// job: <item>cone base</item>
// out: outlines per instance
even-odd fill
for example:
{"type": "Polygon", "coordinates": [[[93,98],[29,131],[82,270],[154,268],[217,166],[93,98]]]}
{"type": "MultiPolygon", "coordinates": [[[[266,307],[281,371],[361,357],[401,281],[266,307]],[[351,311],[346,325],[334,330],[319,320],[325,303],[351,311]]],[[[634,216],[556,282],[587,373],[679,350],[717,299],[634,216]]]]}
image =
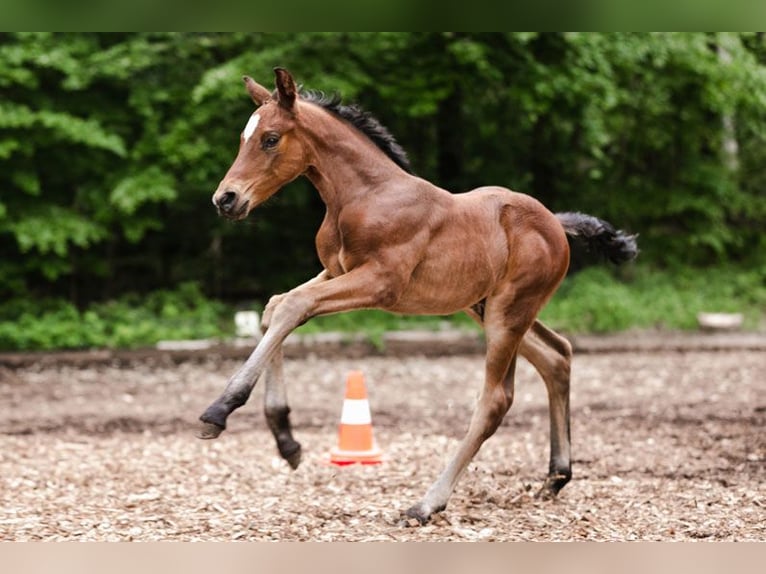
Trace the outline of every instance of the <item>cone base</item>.
{"type": "Polygon", "coordinates": [[[370,450],[362,451],[354,451],[342,450],[338,448],[333,448],[330,452],[330,463],[339,466],[345,466],[357,463],[364,464],[380,464],[382,461],[382,451],[378,448],[374,448],[370,450]]]}

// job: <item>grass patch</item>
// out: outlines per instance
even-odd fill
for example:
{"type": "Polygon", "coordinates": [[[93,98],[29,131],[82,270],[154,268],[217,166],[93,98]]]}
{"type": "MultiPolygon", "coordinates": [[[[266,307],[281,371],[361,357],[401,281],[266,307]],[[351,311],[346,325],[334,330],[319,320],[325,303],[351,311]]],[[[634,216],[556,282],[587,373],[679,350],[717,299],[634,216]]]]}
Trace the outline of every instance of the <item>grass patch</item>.
{"type": "MultiPolygon", "coordinates": [[[[701,312],[742,312],[745,317],[745,330],[766,330],[766,270],[735,268],[659,270],[644,266],[633,266],[618,270],[602,267],[593,267],[567,278],[541,314],[541,319],[555,329],[570,333],[604,333],[638,329],[697,330],[697,314],[701,312]]],[[[331,331],[364,333],[373,341],[380,339],[386,331],[406,329],[438,329],[445,328],[478,329],[477,325],[464,313],[449,316],[433,317],[424,316],[404,317],[383,312],[364,310],[313,319],[297,331],[304,333],[331,331]]]]}
{"type": "Polygon", "coordinates": [[[589,268],[566,280],[541,314],[541,319],[557,329],[573,333],[600,333],[637,329],[693,330],[697,328],[697,314],[701,312],[739,312],[744,314],[746,330],[766,329],[766,270],[733,268],[664,270],[660,271],[647,267],[637,266],[626,269],[620,276],[604,267],[589,268]]]}
{"type": "Polygon", "coordinates": [[[207,299],[195,283],[186,283],[173,290],[158,291],[145,296],[130,294],[110,302],[95,304],[83,312],[68,302],[54,299],[41,301],[13,300],[0,305],[0,350],[40,350],[101,347],[128,348],[152,345],[163,339],[197,339],[229,336],[233,334],[232,310],[221,303],[207,299]]]}
{"type": "MultiPolygon", "coordinates": [[[[745,330],[766,330],[766,267],[745,269],[734,267],[699,270],[688,269],[659,271],[647,266],[630,266],[618,271],[603,267],[590,268],[566,279],[540,316],[552,328],[568,333],[601,333],[638,329],[696,330],[698,312],[739,312],[745,315],[745,330]]],[[[195,283],[187,283],[173,290],[160,291],[144,296],[132,294],[110,302],[95,304],[83,312],[64,300],[12,300],[0,304],[0,350],[37,350],[98,347],[121,348],[148,346],[164,339],[228,338],[234,335],[233,308],[205,297],[195,283]]],[[[373,310],[366,310],[315,318],[297,330],[304,334],[332,331],[363,334],[374,344],[382,345],[384,332],[411,329],[437,330],[447,328],[477,330],[478,326],[464,313],[448,316],[401,316],[373,310]]]]}

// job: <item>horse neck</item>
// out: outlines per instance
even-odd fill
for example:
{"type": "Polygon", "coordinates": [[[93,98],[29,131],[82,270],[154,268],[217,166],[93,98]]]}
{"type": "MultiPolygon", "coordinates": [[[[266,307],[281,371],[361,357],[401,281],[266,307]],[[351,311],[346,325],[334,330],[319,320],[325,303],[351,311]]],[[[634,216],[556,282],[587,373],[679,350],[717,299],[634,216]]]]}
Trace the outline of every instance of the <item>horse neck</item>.
{"type": "Polygon", "coordinates": [[[310,153],[309,166],[306,175],[318,191],[328,208],[339,207],[372,194],[378,195],[387,191],[394,179],[411,177],[390,159],[364,134],[343,120],[334,117],[324,110],[312,109],[311,121],[306,123],[304,130],[310,142],[310,153]]]}

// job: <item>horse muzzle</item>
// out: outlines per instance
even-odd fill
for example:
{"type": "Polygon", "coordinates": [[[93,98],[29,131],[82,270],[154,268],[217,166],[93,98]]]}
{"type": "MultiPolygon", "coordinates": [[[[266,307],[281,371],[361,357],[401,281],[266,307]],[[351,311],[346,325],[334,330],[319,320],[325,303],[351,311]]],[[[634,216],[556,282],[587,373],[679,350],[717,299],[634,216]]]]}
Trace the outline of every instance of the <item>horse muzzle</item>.
{"type": "Polygon", "coordinates": [[[213,203],[216,207],[220,215],[235,220],[242,219],[247,216],[248,212],[249,201],[241,198],[239,193],[233,190],[227,190],[220,193],[216,193],[213,198],[213,203]]]}

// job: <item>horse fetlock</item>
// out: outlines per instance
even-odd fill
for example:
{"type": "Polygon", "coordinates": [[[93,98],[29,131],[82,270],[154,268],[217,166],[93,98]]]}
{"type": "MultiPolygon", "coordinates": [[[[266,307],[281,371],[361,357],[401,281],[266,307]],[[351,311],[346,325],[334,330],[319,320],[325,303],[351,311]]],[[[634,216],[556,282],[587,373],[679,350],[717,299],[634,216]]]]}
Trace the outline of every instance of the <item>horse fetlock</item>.
{"type": "Polygon", "coordinates": [[[301,460],[301,444],[293,439],[289,418],[290,408],[284,405],[275,407],[273,406],[265,408],[265,414],[268,426],[275,438],[280,456],[285,459],[293,470],[297,469],[301,460]]]}
{"type": "Polygon", "coordinates": [[[271,406],[267,405],[264,411],[268,426],[276,438],[276,436],[283,432],[290,433],[291,426],[289,420],[289,414],[291,410],[288,406],[271,406]]]}

